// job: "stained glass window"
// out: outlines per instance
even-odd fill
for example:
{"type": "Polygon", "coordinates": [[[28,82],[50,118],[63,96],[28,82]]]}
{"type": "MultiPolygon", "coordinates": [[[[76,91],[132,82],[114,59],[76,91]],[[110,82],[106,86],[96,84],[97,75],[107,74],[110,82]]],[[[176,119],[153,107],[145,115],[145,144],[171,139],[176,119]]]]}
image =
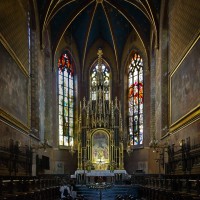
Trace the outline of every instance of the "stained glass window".
{"type": "Polygon", "coordinates": [[[98,79],[97,73],[98,74],[102,69],[103,74],[103,78],[102,82],[104,87],[102,88],[104,88],[105,100],[109,100],[110,98],[110,69],[106,66],[103,64],[102,65],[100,68],[98,65],[94,65],[96,66],[92,68],[91,79],[91,95],[90,93],[92,100],[96,100],[97,96],[97,88],[98,90],[97,85],[99,80],[98,79]]]}
{"type": "Polygon", "coordinates": [[[130,145],[135,146],[144,144],[143,143],[143,61],[141,57],[138,53],[134,53],[130,64],[128,70],[128,101],[129,121],[129,129],[130,145]]]}
{"type": "Polygon", "coordinates": [[[59,101],[59,145],[62,146],[73,146],[74,144],[74,67],[70,58],[70,57],[67,52],[64,52],[61,56],[58,61],[58,73],[59,101]]]}

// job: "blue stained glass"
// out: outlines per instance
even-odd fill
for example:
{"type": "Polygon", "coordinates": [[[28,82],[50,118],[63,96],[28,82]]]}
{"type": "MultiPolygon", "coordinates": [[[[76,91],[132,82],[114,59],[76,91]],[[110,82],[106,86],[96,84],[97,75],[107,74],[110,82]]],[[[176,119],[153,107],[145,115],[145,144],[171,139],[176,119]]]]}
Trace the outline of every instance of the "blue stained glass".
{"type": "Polygon", "coordinates": [[[67,101],[64,101],[63,104],[64,107],[67,107],[68,103],[67,101]]]}

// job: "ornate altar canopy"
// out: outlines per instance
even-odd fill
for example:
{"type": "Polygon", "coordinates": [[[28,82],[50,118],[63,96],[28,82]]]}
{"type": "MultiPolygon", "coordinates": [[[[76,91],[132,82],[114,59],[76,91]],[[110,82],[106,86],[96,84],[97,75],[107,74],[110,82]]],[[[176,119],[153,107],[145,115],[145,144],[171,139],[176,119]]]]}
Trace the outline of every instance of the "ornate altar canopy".
{"type": "Polygon", "coordinates": [[[123,151],[122,130],[122,126],[121,107],[120,102],[116,97],[113,102],[110,97],[110,89],[109,91],[110,84],[108,79],[105,75],[105,67],[103,57],[102,58],[103,53],[101,49],[99,49],[97,54],[98,56],[95,75],[91,76],[90,87],[91,92],[90,97],[88,101],[84,98],[82,102],[80,102],[79,128],[78,141],[78,166],[77,173],[79,173],[83,170],[87,172],[87,176],[92,175],[98,175],[102,173],[106,174],[110,176],[114,170],[124,170],[123,159],[123,151]]]}

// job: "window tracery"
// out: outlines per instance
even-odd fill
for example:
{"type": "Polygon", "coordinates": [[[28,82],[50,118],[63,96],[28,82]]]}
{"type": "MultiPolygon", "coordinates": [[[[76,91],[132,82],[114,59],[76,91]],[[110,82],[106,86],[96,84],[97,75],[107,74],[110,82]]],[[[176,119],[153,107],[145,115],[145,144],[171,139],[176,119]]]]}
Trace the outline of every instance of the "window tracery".
{"type": "Polygon", "coordinates": [[[91,87],[91,98],[92,100],[96,100],[97,98],[97,92],[98,90],[97,85],[99,85],[99,83],[103,83],[104,84],[100,86],[105,89],[104,90],[103,93],[104,91],[105,100],[110,100],[110,71],[109,67],[108,67],[104,64],[100,65],[96,64],[95,67],[92,68],[91,77],[90,75],[91,84],[90,89],[91,87]],[[101,76],[98,76],[99,73],[101,73],[101,76]],[[100,72],[102,71],[103,73],[100,72]]]}
{"type": "Polygon", "coordinates": [[[138,53],[135,52],[132,57],[131,62],[128,68],[128,107],[129,115],[128,113],[129,123],[129,131],[130,145],[136,146],[138,145],[142,145],[143,143],[143,87],[143,61],[141,57],[138,53]]]}
{"type": "Polygon", "coordinates": [[[58,61],[58,81],[59,101],[59,145],[62,146],[68,146],[72,147],[74,144],[74,66],[68,52],[64,52],[60,57],[58,61]]]}

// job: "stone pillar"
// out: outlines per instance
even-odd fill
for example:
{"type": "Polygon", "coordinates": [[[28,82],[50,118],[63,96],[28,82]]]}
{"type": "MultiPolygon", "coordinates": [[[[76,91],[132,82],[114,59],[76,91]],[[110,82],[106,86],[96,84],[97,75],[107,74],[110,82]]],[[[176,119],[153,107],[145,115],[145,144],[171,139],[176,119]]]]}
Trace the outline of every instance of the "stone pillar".
{"type": "Polygon", "coordinates": [[[32,152],[32,176],[36,176],[37,175],[36,172],[36,152],[34,149],[32,152]]]}

